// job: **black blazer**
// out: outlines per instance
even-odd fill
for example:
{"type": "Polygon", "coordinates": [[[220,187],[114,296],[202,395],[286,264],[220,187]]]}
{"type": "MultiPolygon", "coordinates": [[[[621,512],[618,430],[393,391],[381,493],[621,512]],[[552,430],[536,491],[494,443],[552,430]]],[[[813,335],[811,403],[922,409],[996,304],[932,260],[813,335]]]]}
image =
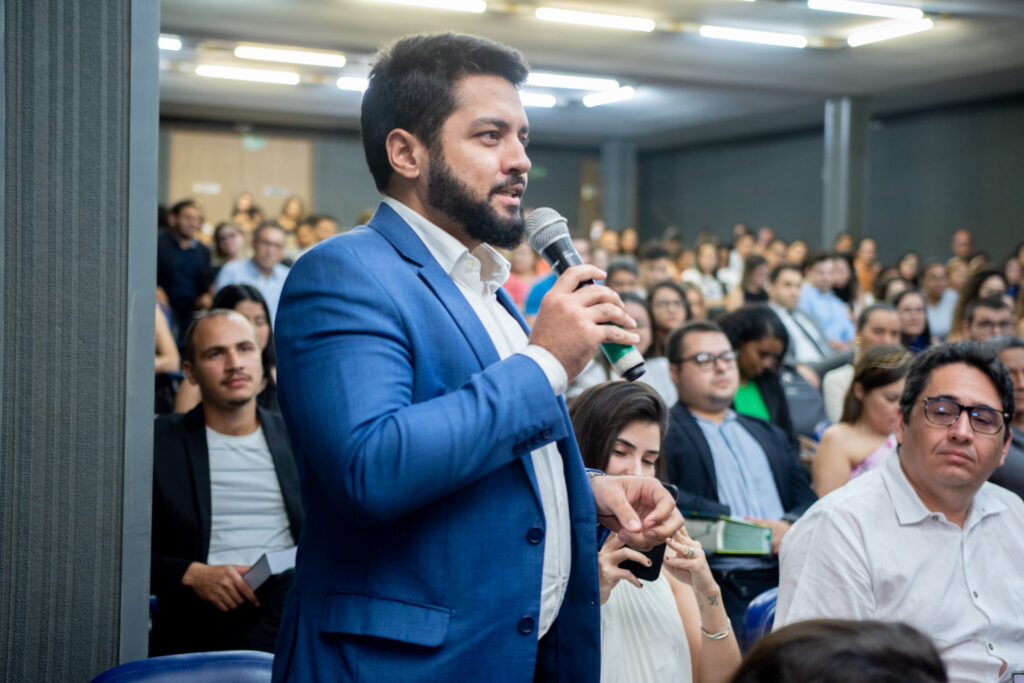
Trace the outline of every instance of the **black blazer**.
{"type": "Polygon", "coordinates": [[[798,447],[798,442],[789,410],[787,399],[778,374],[773,371],[767,371],[753,379],[769,412],[771,422],[782,429],[793,446],[798,447]]]}
{"type": "MultiPolygon", "coordinates": [[[[682,512],[695,511],[716,514],[731,514],[730,508],[718,500],[717,479],[713,458],[706,440],[696,420],[685,406],[678,402],[671,410],[668,430],[663,441],[663,448],[669,481],[679,488],[677,503],[682,512]]],[[[767,458],[779,496],[786,513],[783,518],[793,522],[818,499],[810,485],[809,474],[799,459],[799,451],[792,446],[783,430],[777,426],[753,417],[738,415],[739,422],[761,445],[767,458]]]]}
{"type": "MultiPolygon", "coordinates": [[[[181,590],[181,579],[188,566],[194,561],[205,562],[208,554],[211,529],[211,492],[209,460],[202,403],[186,414],[161,415],[155,420],[152,519],[151,592],[158,593],[181,590]]],[[[258,415],[276,470],[292,535],[297,543],[301,531],[302,513],[297,472],[284,422],[281,415],[258,408],[258,415]]]]}

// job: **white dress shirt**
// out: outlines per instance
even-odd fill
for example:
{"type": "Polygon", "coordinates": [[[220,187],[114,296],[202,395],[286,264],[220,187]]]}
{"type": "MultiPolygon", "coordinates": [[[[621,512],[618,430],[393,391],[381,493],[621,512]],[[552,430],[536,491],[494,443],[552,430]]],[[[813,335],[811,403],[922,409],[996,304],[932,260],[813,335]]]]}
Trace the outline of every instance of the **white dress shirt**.
{"type": "Polygon", "coordinates": [[[831,423],[838,423],[841,418],[847,394],[852,383],[855,369],[852,362],[825,373],[822,379],[822,392],[826,416],[831,423]]]}
{"type": "Polygon", "coordinates": [[[931,637],[946,665],[951,682],[1010,681],[1013,671],[1024,671],[1024,503],[1018,496],[987,482],[978,491],[962,529],[924,506],[902,471],[897,453],[888,454],[880,466],[830,493],[812,506],[783,539],[781,549],[781,576],[775,627],[813,618],[867,619],[906,622],[931,637]]]}
{"type": "MultiPolygon", "coordinates": [[[[495,293],[509,276],[510,263],[488,244],[481,244],[472,253],[454,237],[394,198],[384,198],[385,202],[406,221],[463,294],[481,322],[502,360],[518,352],[533,359],[543,370],[555,394],[564,394],[569,379],[560,362],[547,349],[529,344],[526,333],[509,311],[498,301],[495,293]]],[[[556,618],[567,588],[571,562],[571,536],[566,485],[561,455],[556,444],[550,443],[532,452],[531,457],[536,476],[546,526],[544,548],[538,639],[546,633],[556,618]]]]}
{"type": "Polygon", "coordinates": [[[769,306],[775,311],[786,328],[789,336],[789,348],[787,352],[787,361],[795,363],[814,363],[823,360],[832,354],[831,347],[817,323],[811,319],[808,315],[797,309],[791,311],[774,302],[770,302],[769,306]]]}

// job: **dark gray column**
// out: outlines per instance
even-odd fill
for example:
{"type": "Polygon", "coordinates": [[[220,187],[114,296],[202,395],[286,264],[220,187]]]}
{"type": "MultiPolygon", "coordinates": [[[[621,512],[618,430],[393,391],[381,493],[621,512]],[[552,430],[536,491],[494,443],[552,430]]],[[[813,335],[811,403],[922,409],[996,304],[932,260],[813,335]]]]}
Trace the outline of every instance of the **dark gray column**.
{"type": "Polygon", "coordinates": [[[836,236],[842,232],[850,232],[856,237],[860,236],[864,227],[867,154],[868,106],[863,99],[844,97],[828,99],[825,106],[823,194],[822,248],[830,248],[836,236]]]}
{"type": "Polygon", "coordinates": [[[158,3],[141,0],[3,0],[3,119],[0,129],[4,179],[0,301],[0,617],[0,679],[14,681],[82,681],[120,662],[146,656],[151,475],[154,323],[158,3]]]}
{"type": "Polygon", "coordinates": [[[633,143],[621,140],[612,140],[603,144],[601,149],[602,199],[602,217],[608,227],[619,230],[629,227],[636,227],[637,169],[637,146],[633,143]]]}

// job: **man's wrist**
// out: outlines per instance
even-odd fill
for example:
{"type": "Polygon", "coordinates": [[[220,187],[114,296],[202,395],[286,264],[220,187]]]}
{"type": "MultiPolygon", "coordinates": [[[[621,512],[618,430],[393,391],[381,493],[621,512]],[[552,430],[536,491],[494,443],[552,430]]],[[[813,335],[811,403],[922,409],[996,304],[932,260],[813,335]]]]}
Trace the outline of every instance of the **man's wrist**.
{"type": "Polygon", "coordinates": [[[586,468],[586,475],[588,480],[592,480],[597,477],[604,476],[608,476],[606,473],[598,469],[586,468]]]}

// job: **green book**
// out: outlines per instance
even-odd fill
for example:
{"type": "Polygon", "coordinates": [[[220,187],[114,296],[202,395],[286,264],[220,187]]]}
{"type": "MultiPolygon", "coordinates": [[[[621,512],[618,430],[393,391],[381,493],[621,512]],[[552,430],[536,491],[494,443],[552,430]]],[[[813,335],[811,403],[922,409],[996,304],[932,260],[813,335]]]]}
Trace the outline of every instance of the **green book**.
{"type": "Polygon", "coordinates": [[[737,555],[765,555],[771,553],[771,528],[723,515],[710,515],[694,512],[684,514],[686,531],[692,539],[699,541],[706,552],[711,553],[737,555]]]}

